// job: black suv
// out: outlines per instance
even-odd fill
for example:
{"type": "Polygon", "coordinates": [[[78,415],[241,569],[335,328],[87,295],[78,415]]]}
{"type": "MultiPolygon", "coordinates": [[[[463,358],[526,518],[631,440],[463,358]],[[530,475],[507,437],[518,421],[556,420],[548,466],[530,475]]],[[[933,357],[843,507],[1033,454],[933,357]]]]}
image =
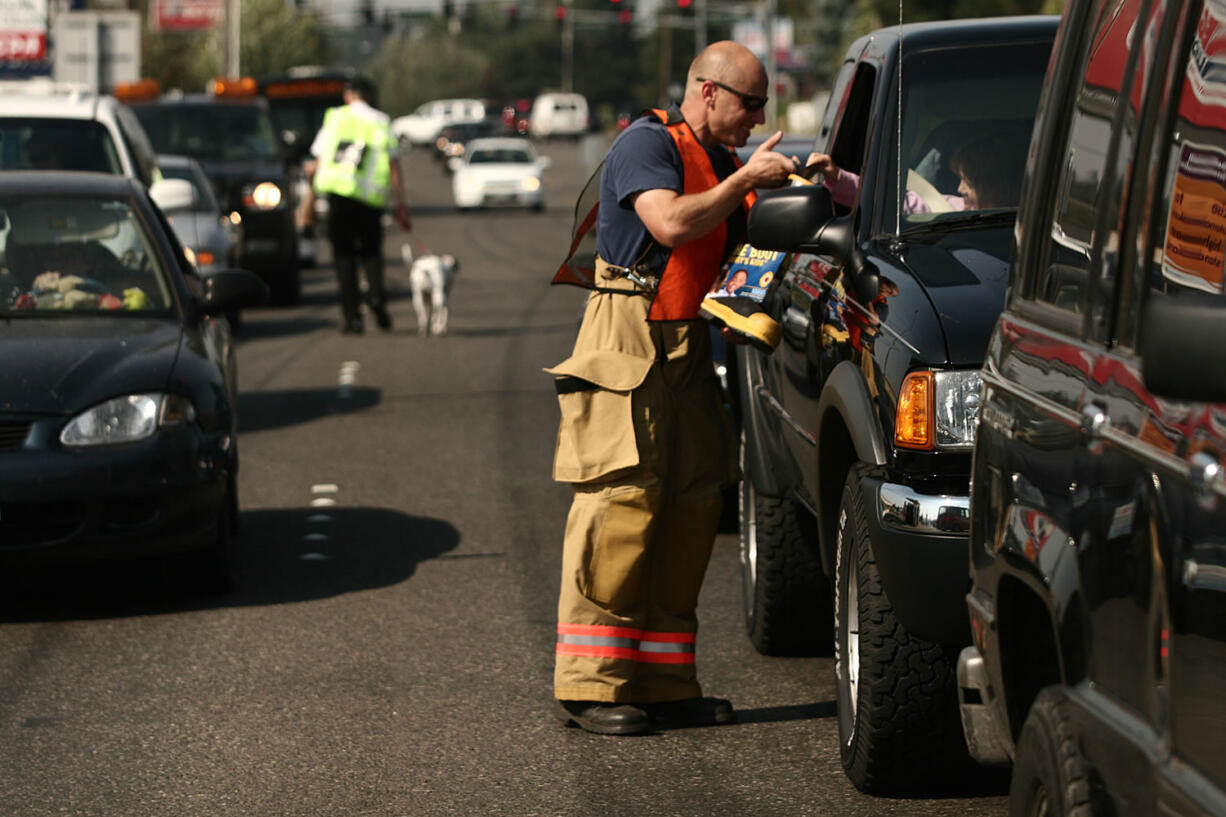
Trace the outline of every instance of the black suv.
{"type": "Polygon", "coordinates": [[[129,103],[159,154],[189,155],[200,163],[214,186],[223,209],[241,219],[240,265],[257,273],[269,284],[272,302],[283,304],[296,303],[300,294],[300,260],[295,216],[297,193],[287,149],[272,124],[267,100],[253,95],[197,94],[182,95],[168,94],[153,101],[129,103]]]}
{"type": "Polygon", "coordinates": [[[751,640],[762,653],[783,654],[827,648],[834,633],[842,764],[856,787],[869,792],[915,789],[968,764],[957,707],[955,668],[958,651],[971,641],[965,611],[969,477],[983,356],[993,324],[1003,305],[1017,192],[1058,17],[1017,17],[903,25],[871,33],[849,47],[815,145],[860,178],[855,197],[832,210],[826,187],[789,188],[763,195],[749,217],[750,242],[759,248],[792,251],[769,304],[784,339],[771,356],[740,346],[732,364],[744,439],[741,535],[746,617],[751,640]],[[977,201],[959,194],[958,158],[964,146],[986,143],[1021,146],[994,151],[1000,165],[988,182],[1013,189],[1012,198],[977,201]]]}
{"type": "Polygon", "coordinates": [[[1226,230],[1226,49],[1226,8],[1219,2],[1070,0],[1040,107],[1018,217],[1018,249],[1007,302],[991,340],[983,371],[983,395],[974,458],[970,529],[971,591],[967,598],[974,641],[958,659],[962,712],[969,749],[983,763],[1013,763],[1012,814],[1226,815],[1226,357],[1226,297],[1222,296],[1226,230]]]}

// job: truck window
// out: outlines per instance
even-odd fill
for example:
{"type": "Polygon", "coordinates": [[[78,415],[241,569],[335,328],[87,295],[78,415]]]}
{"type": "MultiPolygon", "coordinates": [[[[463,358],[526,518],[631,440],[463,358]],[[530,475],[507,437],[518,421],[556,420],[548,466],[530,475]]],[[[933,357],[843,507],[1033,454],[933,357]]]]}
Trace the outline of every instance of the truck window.
{"type": "Polygon", "coordinates": [[[1138,2],[1128,2],[1131,12],[1120,14],[1116,3],[1100,3],[1095,6],[1094,27],[1082,42],[1084,58],[1080,72],[1082,79],[1078,93],[1069,97],[1068,124],[1063,149],[1056,148],[1052,155],[1064,158],[1060,166],[1045,263],[1039,263],[1032,298],[1074,315],[1084,315],[1088,305],[1091,259],[1096,243],[1096,231],[1100,224],[1114,225],[1121,201],[1103,185],[1111,176],[1107,165],[1112,126],[1124,82],[1131,26],[1136,17],[1138,2]]]}

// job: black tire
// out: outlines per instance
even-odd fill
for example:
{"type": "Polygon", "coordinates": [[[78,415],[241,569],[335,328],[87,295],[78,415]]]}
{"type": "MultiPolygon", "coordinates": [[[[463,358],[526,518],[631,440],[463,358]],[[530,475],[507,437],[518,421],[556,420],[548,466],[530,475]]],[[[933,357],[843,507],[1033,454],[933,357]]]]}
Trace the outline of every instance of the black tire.
{"type": "Polygon", "coordinates": [[[832,607],[830,583],[824,575],[818,558],[813,526],[806,530],[799,515],[804,513],[791,498],[772,498],[759,495],[744,462],[745,440],[742,431],[741,452],[743,477],[739,499],[739,545],[746,629],[751,642],[759,653],[766,655],[815,655],[830,652],[832,607]]]}
{"type": "Polygon", "coordinates": [[[910,634],[897,619],[883,588],[869,541],[867,516],[859,485],[865,466],[853,466],[845,482],[837,523],[835,595],[835,665],[841,758],[845,772],[859,791],[872,794],[904,794],[941,787],[970,766],[959,715],[954,650],[910,634]]]}
{"type": "Polygon", "coordinates": [[[1019,738],[1010,787],[1010,817],[1090,817],[1094,814],[1089,768],[1070,720],[1067,701],[1061,687],[1048,687],[1041,692],[1032,706],[1019,738]]]}

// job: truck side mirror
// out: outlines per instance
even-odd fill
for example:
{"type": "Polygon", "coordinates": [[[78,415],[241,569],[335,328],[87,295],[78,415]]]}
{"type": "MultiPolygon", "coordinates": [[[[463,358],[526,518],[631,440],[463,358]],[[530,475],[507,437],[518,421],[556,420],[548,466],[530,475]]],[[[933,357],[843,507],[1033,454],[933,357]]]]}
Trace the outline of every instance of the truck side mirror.
{"type": "Polygon", "coordinates": [[[1151,293],[1142,313],[1140,332],[1141,373],[1146,389],[1156,396],[1173,399],[1213,402],[1226,402],[1226,379],[1205,374],[1226,371],[1226,298],[1188,293],[1172,296],[1156,296],[1151,293]]]}
{"type": "Polygon", "coordinates": [[[878,296],[878,270],[855,244],[857,211],[838,218],[833,218],[834,210],[830,192],[823,184],[785,188],[763,192],[749,214],[748,231],[749,241],[755,248],[791,252],[811,252],[831,256],[839,261],[848,275],[851,292],[858,301],[866,304],[878,296]]]}

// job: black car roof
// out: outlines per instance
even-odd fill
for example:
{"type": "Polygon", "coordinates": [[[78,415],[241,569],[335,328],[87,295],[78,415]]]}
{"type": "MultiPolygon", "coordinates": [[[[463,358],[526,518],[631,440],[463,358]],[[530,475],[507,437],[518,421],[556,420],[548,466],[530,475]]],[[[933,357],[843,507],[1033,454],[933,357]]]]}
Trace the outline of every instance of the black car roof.
{"type": "Polygon", "coordinates": [[[884,27],[862,37],[849,49],[849,53],[864,52],[864,56],[881,58],[892,52],[897,53],[900,30],[905,50],[914,51],[928,48],[1029,40],[1049,40],[1053,38],[1060,20],[1059,15],[1020,15],[1016,16],[905,23],[901,26],[884,27]]]}
{"type": "Polygon", "coordinates": [[[36,170],[32,171],[0,171],[0,194],[32,194],[77,195],[120,198],[136,195],[142,188],[138,181],[122,175],[79,171],[36,170]]]}

